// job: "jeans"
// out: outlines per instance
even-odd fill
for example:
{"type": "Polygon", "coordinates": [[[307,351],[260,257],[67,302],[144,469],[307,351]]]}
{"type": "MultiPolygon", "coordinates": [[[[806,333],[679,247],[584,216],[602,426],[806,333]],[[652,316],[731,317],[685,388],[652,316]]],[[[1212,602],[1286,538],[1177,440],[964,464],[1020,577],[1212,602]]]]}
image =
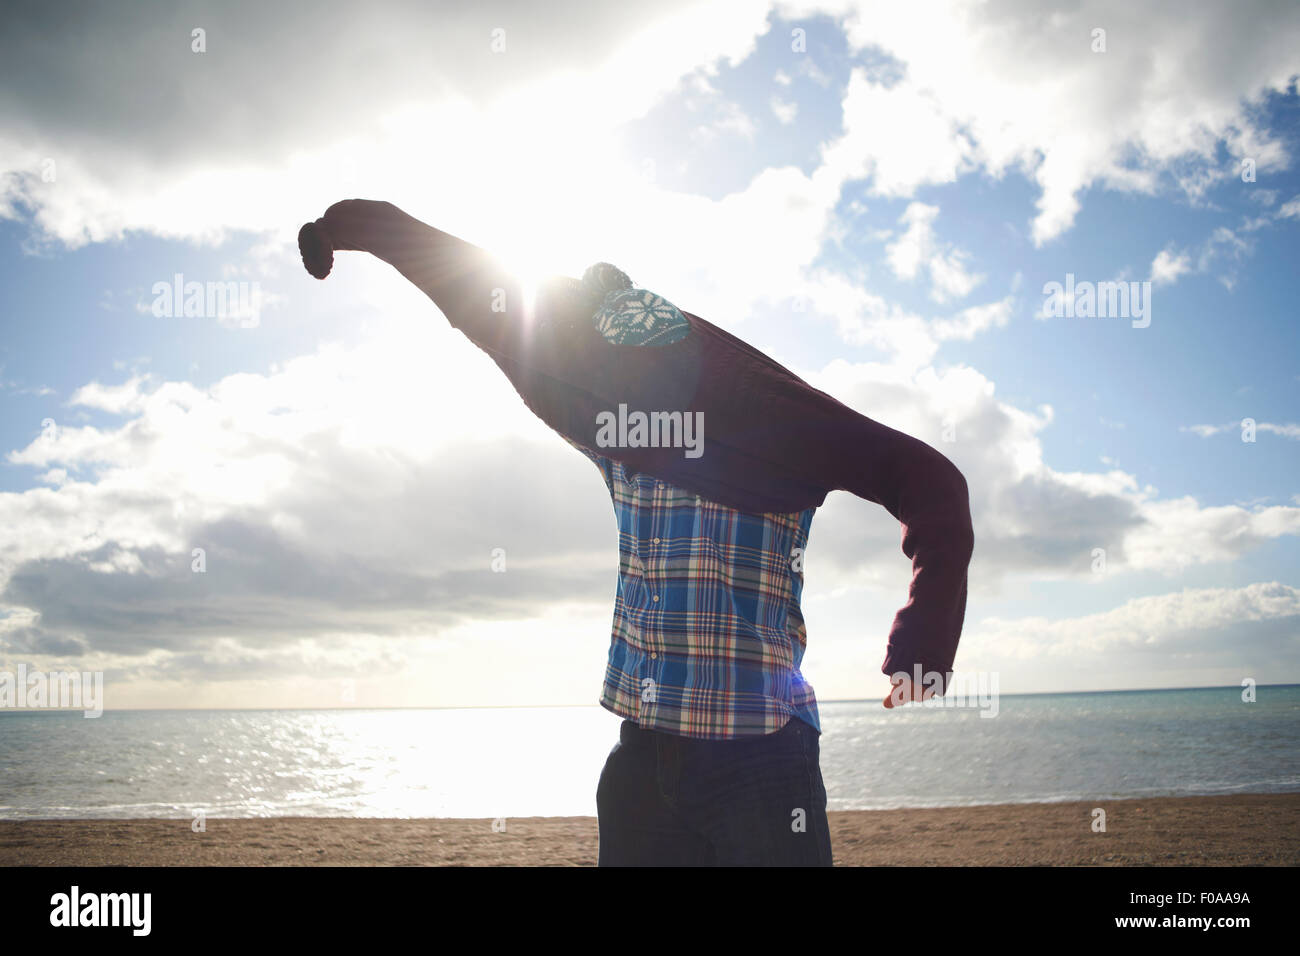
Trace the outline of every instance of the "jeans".
{"type": "Polygon", "coordinates": [[[628,719],[620,727],[620,741],[609,753],[597,790],[600,866],[832,866],[831,843],[826,813],[827,797],[820,771],[818,731],[800,719],[792,716],[784,728],[772,734],[719,740],[691,738],[642,728],[628,719]]]}

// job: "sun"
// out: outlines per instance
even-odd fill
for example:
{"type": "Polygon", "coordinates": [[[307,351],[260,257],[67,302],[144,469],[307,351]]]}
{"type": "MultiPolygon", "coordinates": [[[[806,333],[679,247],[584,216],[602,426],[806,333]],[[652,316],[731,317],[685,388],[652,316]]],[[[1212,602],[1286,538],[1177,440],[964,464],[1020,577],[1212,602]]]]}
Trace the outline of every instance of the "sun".
{"type": "Polygon", "coordinates": [[[432,222],[489,252],[512,274],[532,301],[546,279],[559,276],[580,277],[591,263],[610,260],[609,239],[635,231],[622,209],[644,207],[646,183],[641,158],[625,156],[606,122],[572,106],[590,95],[584,75],[564,74],[535,80],[488,103],[456,101],[429,112],[397,111],[388,123],[410,142],[410,149],[390,149],[402,171],[417,184],[411,208],[438,211],[432,222]],[[452,130],[461,149],[447,149],[447,130],[452,130]]]}
{"type": "Polygon", "coordinates": [[[547,282],[559,277],[580,278],[587,267],[599,258],[597,241],[590,228],[565,205],[563,198],[547,192],[515,194],[512,201],[503,204],[503,221],[494,223],[495,228],[484,231],[484,244],[518,282],[525,301],[524,312],[525,320],[532,323],[538,293],[547,282]]]}

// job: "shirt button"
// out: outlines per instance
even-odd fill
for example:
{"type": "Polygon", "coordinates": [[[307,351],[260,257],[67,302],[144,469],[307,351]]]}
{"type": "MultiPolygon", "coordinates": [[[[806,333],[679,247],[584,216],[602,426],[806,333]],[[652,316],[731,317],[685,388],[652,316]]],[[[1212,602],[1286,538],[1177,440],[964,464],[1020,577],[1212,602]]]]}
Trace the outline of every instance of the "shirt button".
{"type": "Polygon", "coordinates": [[[663,482],[659,482],[657,485],[658,489],[662,490],[665,488],[665,484],[663,482]]]}
{"type": "Polygon", "coordinates": [[[653,539],[653,543],[658,544],[659,544],[661,540],[658,536],[653,539]]]}
{"type": "Polygon", "coordinates": [[[651,652],[650,656],[652,660],[657,660],[657,653],[651,652]]]}
{"type": "Polygon", "coordinates": [[[659,597],[657,594],[652,596],[652,601],[657,602],[659,601],[659,597]]]}

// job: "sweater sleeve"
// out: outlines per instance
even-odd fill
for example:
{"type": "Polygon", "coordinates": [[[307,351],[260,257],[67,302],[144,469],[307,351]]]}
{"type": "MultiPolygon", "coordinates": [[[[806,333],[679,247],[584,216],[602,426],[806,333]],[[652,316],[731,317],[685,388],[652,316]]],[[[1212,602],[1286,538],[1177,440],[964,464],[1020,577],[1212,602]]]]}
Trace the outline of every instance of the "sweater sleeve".
{"type": "Polygon", "coordinates": [[[892,675],[903,672],[914,678],[914,670],[941,675],[938,692],[947,690],[964,620],[967,597],[967,572],[974,545],[967,480],[950,460],[926,443],[852,412],[856,424],[854,438],[839,462],[848,469],[840,488],[882,505],[900,522],[902,552],[911,560],[913,571],[906,604],[897,612],[890,633],[882,673],[892,675]]]}
{"type": "MultiPolygon", "coordinates": [[[[329,249],[366,251],[389,263],[433,300],[451,324],[491,357],[534,413],[560,434],[590,448],[595,446],[598,414],[626,403],[631,407],[685,409],[696,391],[700,365],[698,336],[690,334],[672,344],[652,348],[608,342],[579,303],[548,293],[530,301],[518,276],[484,250],[415,219],[390,203],[366,200],[346,200],[332,205],[314,225],[329,249]]],[[[308,262],[313,275],[328,274],[330,262],[308,262]]]]}
{"type": "Polygon", "coordinates": [[[333,249],[366,251],[394,266],[400,273],[432,299],[452,325],[494,357],[518,357],[526,351],[522,282],[486,251],[418,220],[390,203],[367,200],[345,200],[332,205],[315,225],[323,229],[333,249]]]}
{"type": "Polygon", "coordinates": [[[498,365],[532,411],[563,436],[591,443],[591,436],[584,433],[591,396],[617,375],[616,363],[598,347],[605,341],[590,323],[557,321],[545,324],[537,320],[520,278],[483,249],[415,219],[389,202],[347,199],[332,205],[314,225],[332,249],[366,251],[389,263],[430,298],[452,326],[463,333],[498,365]]]}

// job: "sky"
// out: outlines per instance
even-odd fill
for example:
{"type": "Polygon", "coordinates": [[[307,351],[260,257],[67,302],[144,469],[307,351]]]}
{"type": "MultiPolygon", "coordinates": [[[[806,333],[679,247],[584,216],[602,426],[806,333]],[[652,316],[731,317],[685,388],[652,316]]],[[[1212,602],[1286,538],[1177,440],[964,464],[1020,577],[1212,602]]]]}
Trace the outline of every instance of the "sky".
{"type": "MultiPolygon", "coordinates": [[[[594,705],[604,673],[616,582],[617,530],[600,473],[529,413],[497,368],[391,267],[362,254],[340,253],[326,283],[303,272],[296,229],[341,198],[383,199],[528,271],[578,275],[594,261],[616,262],[638,284],[738,335],[863,414],[935,445],[968,477],[976,539],[957,673],[996,672],[1002,693],[1300,682],[1300,334],[1296,326],[1300,239],[1300,6],[1291,3],[765,2],[347,4],[343,3],[8,3],[0,46],[0,666],[104,672],[106,708],[594,705]],[[175,309],[171,287],[195,282],[245,295],[247,308],[175,309]],[[1096,283],[1123,283],[1124,300],[1085,292],[1096,283]]],[[[822,700],[883,697],[885,638],[911,578],[895,521],[878,506],[834,491],[814,517],[805,560],[806,677],[822,700]]]]}

